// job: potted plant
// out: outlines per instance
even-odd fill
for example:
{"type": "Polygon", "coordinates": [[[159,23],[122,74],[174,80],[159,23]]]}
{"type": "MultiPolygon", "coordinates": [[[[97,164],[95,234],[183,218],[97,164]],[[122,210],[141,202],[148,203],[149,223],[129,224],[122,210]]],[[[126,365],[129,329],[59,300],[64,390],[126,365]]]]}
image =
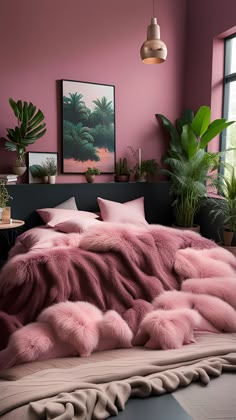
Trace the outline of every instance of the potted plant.
{"type": "Polygon", "coordinates": [[[51,184],[55,184],[57,172],[57,163],[55,158],[53,157],[47,157],[43,163],[42,165],[45,175],[43,175],[48,177],[48,183],[51,184]]]}
{"type": "Polygon", "coordinates": [[[35,106],[31,103],[24,101],[23,103],[20,99],[16,102],[11,98],[9,98],[9,103],[17,119],[17,126],[13,129],[7,128],[7,138],[2,138],[5,142],[5,146],[6,150],[16,152],[17,156],[16,159],[16,163],[12,170],[18,175],[22,175],[26,171],[26,167],[25,156],[27,146],[31,145],[38,139],[42,137],[46,132],[46,125],[43,121],[44,119],[44,115],[40,109],[37,110],[35,106]]]}
{"type": "Polygon", "coordinates": [[[220,154],[207,152],[206,148],[211,140],[214,138],[235,121],[228,122],[224,119],[216,119],[210,123],[211,113],[210,107],[205,106],[201,106],[195,116],[192,110],[189,109],[184,112],[180,119],[176,120],[176,125],[173,125],[166,117],[161,114],[156,114],[157,119],[160,120],[163,126],[168,132],[171,138],[169,150],[162,160],[167,167],[161,171],[168,175],[170,180],[170,191],[173,197],[173,204],[175,208],[175,217],[176,225],[180,227],[193,229],[194,225],[194,219],[200,207],[203,198],[207,196],[207,189],[211,184],[215,185],[216,175],[216,170],[220,164],[220,154]]]}
{"type": "Polygon", "coordinates": [[[100,170],[98,168],[94,167],[93,168],[89,167],[88,167],[85,173],[85,177],[87,182],[89,183],[93,183],[95,180],[96,175],[99,175],[100,174],[100,170]]]}
{"type": "Polygon", "coordinates": [[[0,182],[0,220],[2,220],[2,214],[5,207],[6,207],[9,200],[13,198],[10,196],[6,187],[6,183],[4,182],[0,182]]]}
{"type": "Polygon", "coordinates": [[[140,169],[138,165],[135,165],[134,169],[135,175],[135,180],[139,182],[147,182],[149,178],[150,177],[154,176],[159,166],[156,160],[154,159],[150,159],[146,160],[142,160],[141,162],[141,166],[140,169]]]}
{"type": "Polygon", "coordinates": [[[211,206],[210,214],[212,223],[214,222],[221,219],[223,224],[223,246],[233,253],[236,257],[236,246],[234,246],[234,242],[236,229],[236,174],[235,169],[232,165],[227,165],[228,171],[229,172],[224,175],[219,174],[218,183],[218,190],[219,198],[208,198],[208,202],[210,202],[211,206]]]}
{"type": "Polygon", "coordinates": [[[128,182],[129,180],[131,171],[128,166],[127,159],[125,158],[120,158],[119,161],[116,162],[115,172],[115,176],[114,178],[116,182],[128,182]]]}

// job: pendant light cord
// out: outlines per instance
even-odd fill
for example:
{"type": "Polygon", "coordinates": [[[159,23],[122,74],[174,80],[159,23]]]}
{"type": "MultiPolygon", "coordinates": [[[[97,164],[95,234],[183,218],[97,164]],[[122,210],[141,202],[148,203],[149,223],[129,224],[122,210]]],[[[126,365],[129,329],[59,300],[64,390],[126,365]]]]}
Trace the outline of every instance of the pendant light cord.
{"type": "Polygon", "coordinates": [[[155,16],[154,11],[154,0],[153,1],[153,18],[155,16]]]}

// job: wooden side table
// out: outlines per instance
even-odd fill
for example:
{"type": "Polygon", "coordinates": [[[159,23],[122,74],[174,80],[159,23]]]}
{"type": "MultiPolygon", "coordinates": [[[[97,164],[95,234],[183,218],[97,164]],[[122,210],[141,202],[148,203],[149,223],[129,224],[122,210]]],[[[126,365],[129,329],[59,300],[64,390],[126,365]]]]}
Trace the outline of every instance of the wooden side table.
{"type": "Polygon", "coordinates": [[[10,248],[14,245],[17,234],[17,229],[25,224],[26,223],[22,220],[14,219],[13,218],[12,223],[4,223],[0,222],[0,259],[2,260],[6,260],[9,252],[10,248]]]}

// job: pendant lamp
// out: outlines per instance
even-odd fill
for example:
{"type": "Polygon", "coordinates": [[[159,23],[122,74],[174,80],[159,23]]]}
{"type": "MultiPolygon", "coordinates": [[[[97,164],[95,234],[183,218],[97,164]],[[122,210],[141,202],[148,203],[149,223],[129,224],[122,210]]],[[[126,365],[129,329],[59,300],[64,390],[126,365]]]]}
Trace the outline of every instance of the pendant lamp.
{"type": "Polygon", "coordinates": [[[160,38],[160,27],[157,23],[157,19],[154,16],[154,0],[153,1],[153,16],[151,20],[151,24],[148,26],[147,35],[147,39],[142,45],[140,50],[140,54],[142,61],[146,64],[157,64],[161,63],[165,61],[167,57],[167,48],[164,42],[160,38]]]}

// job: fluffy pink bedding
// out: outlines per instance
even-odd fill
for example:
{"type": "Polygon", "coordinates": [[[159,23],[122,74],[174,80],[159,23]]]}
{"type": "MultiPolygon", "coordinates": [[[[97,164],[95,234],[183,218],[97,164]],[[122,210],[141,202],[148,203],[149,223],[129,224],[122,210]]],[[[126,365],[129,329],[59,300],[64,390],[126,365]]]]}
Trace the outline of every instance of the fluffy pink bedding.
{"type": "MultiPolygon", "coordinates": [[[[11,334],[25,324],[32,323],[34,329],[36,320],[42,310],[55,303],[69,301],[88,301],[101,311],[102,317],[110,310],[116,311],[123,318],[116,318],[117,324],[124,327],[126,343],[121,344],[116,336],[117,347],[140,344],[150,348],[176,348],[193,341],[195,330],[230,332],[236,332],[236,260],[233,255],[219,247],[213,242],[191,232],[154,225],[140,228],[122,225],[112,225],[104,222],[101,228],[93,227],[83,234],[69,234],[62,237],[56,247],[46,251],[33,249],[26,254],[12,257],[4,267],[1,273],[0,312],[1,348],[6,347],[11,334]]],[[[50,321],[50,316],[43,319],[39,317],[38,324],[43,321],[54,335],[51,341],[67,337],[65,341],[70,342],[64,321],[68,319],[68,315],[60,312],[59,318],[64,322],[61,330],[50,321]]],[[[90,348],[89,352],[102,348],[110,348],[113,331],[106,341],[101,340],[100,318],[95,321],[95,329],[98,333],[95,346],[90,348]]],[[[70,354],[83,354],[76,345],[70,349],[70,354]]],[[[75,317],[83,315],[83,309],[73,311],[75,317]]],[[[59,342],[54,351],[64,347],[59,342]]],[[[3,359],[5,350],[0,355],[3,359]]]]}

